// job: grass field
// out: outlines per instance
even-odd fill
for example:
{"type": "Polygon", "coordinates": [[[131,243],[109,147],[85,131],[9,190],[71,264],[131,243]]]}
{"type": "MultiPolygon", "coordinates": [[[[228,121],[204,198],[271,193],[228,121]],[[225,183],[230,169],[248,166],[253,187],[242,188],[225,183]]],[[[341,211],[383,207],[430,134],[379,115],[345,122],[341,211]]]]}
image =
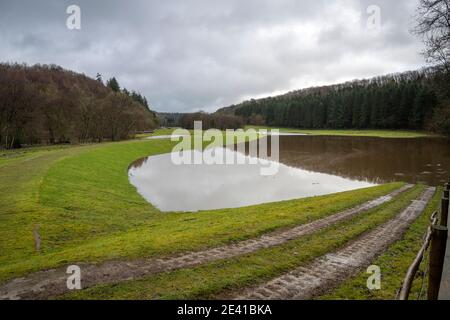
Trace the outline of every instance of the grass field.
{"type": "Polygon", "coordinates": [[[145,140],[66,148],[47,148],[31,150],[10,158],[0,165],[0,205],[1,209],[0,220],[0,280],[38,270],[74,262],[85,261],[95,262],[115,258],[166,255],[188,250],[210,247],[223,243],[250,238],[275,229],[302,223],[351,207],[399,187],[398,183],[334,195],[228,210],[207,211],[196,213],[162,213],[144,200],[128,182],[127,169],[131,162],[141,157],[169,152],[175,143],[168,140],[145,140]],[[37,253],[34,246],[33,230],[39,224],[43,247],[37,253]]]}
{"type": "Polygon", "coordinates": [[[328,136],[355,136],[368,137],[391,138],[410,138],[431,137],[436,135],[430,133],[424,132],[415,131],[393,130],[307,130],[284,128],[273,128],[262,126],[248,126],[245,128],[262,129],[278,129],[282,132],[289,133],[295,133],[311,135],[328,136]]]}
{"type": "Polygon", "coordinates": [[[173,128],[167,128],[163,129],[160,129],[156,130],[152,133],[140,134],[136,134],[135,137],[137,139],[144,139],[150,137],[160,136],[167,135],[171,135],[172,133],[175,129],[173,128]]]}
{"type": "MultiPolygon", "coordinates": [[[[245,126],[244,130],[245,129],[256,129],[254,130],[264,129],[268,130],[273,129],[277,129],[284,133],[295,133],[311,135],[326,136],[353,136],[368,137],[391,138],[410,138],[433,137],[438,137],[440,136],[432,133],[419,131],[397,130],[308,130],[289,128],[278,128],[263,126],[245,126]]],[[[162,135],[169,135],[173,132],[174,128],[167,128],[158,130],[151,134],[146,134],[136,135],[136,138],[145,138],[153,136],[162,135]]]]}
{"type": "MultiPolygon", "coordinates": [[[[128,182],[127,168],[135,159],[170,152],[175,143],[168,140],[135,140],[131,141],[80,146],[45,147],[1,152],[0,159],[0,282],[31,272],[74,263],[145,257],[161,257],[187,251],[203,249],[250,238],[275,230],[302,224],[330,215],[388,193],[404,184],[393,183],[365,189],[318,197],[273,203],[242,208],[205,211],[194,213],[163,213],[144,200],[128,182]],[[38,225],[43,244],[38,252],[35,248],[33,231],[38,225]]],[[[78,293],[74,297],[147,298],[208,297],[266,279],[333,249],[386,220],[406,205],[424,187],[418,186],[395,200],[369,213],[299,240],[277,247],[258,251],[250,255],[210,264],[194,269],[183,270],[113,287],[100,287],[78,293]]],[[[419,225],[417,236],[424,225],[419,225]]],[[[166,134],[171,132],[158,132],[155,134],[166,134]]]]}
{"type": "Polygon", "coordinates": [[[252,254],[213,263],[200,267],[162,274],[141,280],[128,282],[117,285],[101,286],[67,295],[64,298],[85,299],[208,299],[226,297],[228,292],[250,285],[254,285],[268,280],[296,267],[304,265],[320,255],[334,250],[365,232],[379,225],[395,215],[406,206],[423,190],[423,186],[418,186],[400,196],[398,200],[384,205],[363,215],[333,226],[314,234],[298,239],[277,247],[260,250],[252,254]]]}

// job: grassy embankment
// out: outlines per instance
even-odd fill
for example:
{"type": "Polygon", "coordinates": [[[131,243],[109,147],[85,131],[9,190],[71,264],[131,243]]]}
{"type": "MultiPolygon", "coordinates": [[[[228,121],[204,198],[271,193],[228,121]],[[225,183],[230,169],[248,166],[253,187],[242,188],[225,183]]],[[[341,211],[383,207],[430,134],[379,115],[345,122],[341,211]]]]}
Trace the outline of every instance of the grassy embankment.
{"type": "MultiPolygon", "coordinates": [[[[430,223],[430,216],[439,208],[442,191],[442,187],[436,193],[423,215],[413,223],[402,239],[392,246],[373,263],[381,268],[382,277],[381,290],[368,290],[366,283],[368,275],[364,272],[349,280],[344,283],[338,288],[320,298],[326,300],[346,299],[357,300],[391,300],[396,299],[397,293],[410,265],[423,244],[423,238],[430,223]]],[[[410,295],[411,300],[421,298],[426,300],[427,284],[427,277],[423,280],[420,274],[424,272],[428,262],[427,260],[422,263],[416,279],[413,284],[410,295]]]]}
{"type": "Polygon", "coordinates": [[[184,251],[201,249],[257,236],[266,232],[303,223],[329,215],[387,193],[402,185],[398,183],[333,195],[275,203],[236,209],[229,209],[191,213],[162,213],[144,200],[128,182],[127,169],[131,162],[141,157],[170,152],[175,143],[168,140],[142,140],[96,145],[65,147],[37,148],[15,152],[4,152],[0,159],[0,281],[34,271],[79,262],[97,262],[110,259],[164,256],[184,251]],[[42,246],[40,251],[35,251],[33,231],[39,224],[42,246]]]}
{"type": "Polygon", "coordinates": [[[152,133],[136,134],[135,137],[137,139],[144,139],[150,137],[156,136],[160,136],[171,135],[174,130],[173,128],[167,128],[163,129],[160,129],[156,130],[152,133]]]}
{"type": "MultiPolygon", "coordinates": [[[[205,299],[227,297],[232,292],[243,287],[256,285],[309,262],[319,256],[335,250],[363,233],[376,227],[396,215],[424,190],[424,186],[416,186],[415,188],[403,194],[397,199],[385,204],[380,207],[346,221],[325,229],[317,233],[294,240],[280,246],[261,250],[244,256],[211,263],[203,266],[161,274],[135,281],[126,282],[116,285],[103,285],[66,295],[62,298],[79,299],[205,299]]],[[[392,287],[401,286],[397,279],[386,279],[392,287]]]]}
{"type": "MultiPolygon", "coordinates": [[[[279,128],[280,132],[287,133],[295,133],[311,135],[322,136],[355,136],[368,137],[391,138],[414,138],[427,137],[438,136],[431,133],[417,131],[395,130],[307,130],[297,129],[283,128],[279,128]]],[[[264,126],[248,126],[245,128],[262,129],[279,129],[277,128],[272,128],[264,126]]]]}

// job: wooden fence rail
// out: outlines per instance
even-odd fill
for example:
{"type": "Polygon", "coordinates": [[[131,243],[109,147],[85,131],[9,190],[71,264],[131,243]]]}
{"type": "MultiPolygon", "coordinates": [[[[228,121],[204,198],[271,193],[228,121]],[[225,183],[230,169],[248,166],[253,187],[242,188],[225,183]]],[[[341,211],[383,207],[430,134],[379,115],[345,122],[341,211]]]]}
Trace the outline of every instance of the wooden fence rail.
{"type": "Polygon", "coordinates": [[[431,224],[428,228],[427,233],[425,237],[424,243],[411,266],[409,268],[406,275],[401,289],[399,295],[399,300],[408,300],[409,295],[414,279],[419,268],[422,262],[426,252],[428,250],[432,237],[433,230],[432,226],[436,225],[438,220],[437,216],[438,212],[434,212],[431,218],[431,224]]]}
{"type": "Polygon", "coordinates": [[[433,213],[431,219],[431,223],[427,231],[423,244],[411,266],[409,267],[401,288],[398,295],[398,300],[408,300],[412,285],[421,264],[429,247],[429,266],[428,289],[427,296],[428,300],[437,300],[439,295],[441,280],[442,276],[448,236],[448,224],[449,202],[450,181],[445,186],[441,203],[440,215],[438,220],[438,212],[433,213]]]}

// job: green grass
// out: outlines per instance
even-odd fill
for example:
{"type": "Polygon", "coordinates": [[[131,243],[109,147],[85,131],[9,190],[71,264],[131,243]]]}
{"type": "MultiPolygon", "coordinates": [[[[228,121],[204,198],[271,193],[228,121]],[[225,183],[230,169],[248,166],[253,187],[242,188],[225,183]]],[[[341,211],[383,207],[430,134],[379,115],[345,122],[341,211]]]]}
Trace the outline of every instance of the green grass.
{"type": "Polygon", "coordinates": [[[7,164],[15,162],[21,159],[29,158],[35,156],[39,156],[46,153],[63,149],[71,148],[74,146],[66,145],[56,145],[52,146],[29,147],[21,149],[15,150],[0,150],[0,167],[7,164]]]}
{"type": "Polygon", "coordinates": [[[283,245],[262,250],[240,257],[215,262],[195,268],[185,269],[169,273],[160,274],[139,280],[126,282],[115,285],[102,285],[81,291],[74,292],[61,297],[65,299],[207,299],[227,297],[229,292],[244,287],[264,282],[299,266],[306,264],[315,258],[328,252],[336,250],[347,242],[372,229],[396,215],[424,190],[424,186],[417,186],[398,197],[397,199],[349,220],[335,225],[316,233],[289,242],[283,245]]]}
{"type": "MultiPolygon", "coordinates": [[[[417,131],[395,130],[307,130],[297,129],[283,128],[279,128],[280,132],[289,133],[295,133],[311,135],[324,136],[355,136],[368,137],[391,138],[417,138],[424,137],[437,136],[430,133],[417,131]]],[[[277,129],[264,126],[248,126],[245,128],[262,129],[277,129]]]]}
{"type": "Polygon", "coordinates": [[[169,135],[171,135],[175,129],[176,128],[165,128],[163,129],[158,129],[153,132],[154,133],[137,134],[135,135],[135,139],[143,139],[151,137],[169,135]]]}
{"type": "MultiPolygon", "coordinates": [[[[438,135],[429,132],[408,130],[337,130],[330,130],[310,129],[312,130],[289,128],[275,128],[264,126],[246,126],[245,129],[253,128],[257,130],[260,129],[278,129],[282,132],[287,133],[295,133],[311,135],[328,136],[353,136],[368,137],[391,138],[410,138],[433,137],[437,137],[438,135]]],[[[160,129],[151,134],[136,135],[136,138],[144,138],[153,136],[170,135],[176,129],[170,128],[165,129],[160,129]]]]}
{"type": "MultiPolygon", "coordinates": [[[[439,207],[442,188],[435,195],[432,200],[428,205],[423,215],[412,224],[402,239],[394,244],[373,263],[381,268],[382,277],[381,290],[368,290],[366,283],[368,276],[365,272],[361,272],[360,274],[344,283],[336,290],[320,298],[326,300],[346,299],[359,300],[391,300],[396,299],[397,293],[400,287],[409,267],[423,244],[423,238],[427,231],[432,213],[436,211],[439,207]]],[[[420,294],[422,286],[422,277],[417,276],[412,288],[410,296],[411,300],[417,299],[420,294]]],[[[422,298],[426,297],[427,282],[425,278],[422,298]]],[[[423,261],[418,276],[424,271],[427,261],[423,261]]]]}
{"type": "Polygon", "coordinates": [[[127,169],[131,162],[141,157],[170,152],[175,143],[168,140],[137,140],[124,142],[60,148],[37,148],[33,151],[27,152],[0,166],[0,281],[31,272],[76,262],[97,262],[110,259],[165,256],[184,251],[201,249],[257,236],[270,231],[303,223],[332,214],[390,192],[403,184],[397,183],[327,196],[268,204],[237,209],[206,211],[195,213],[162,213],[144,200],[128,182],[127,169]],[[39,223],[43,246],[39,252],[34,249],[33,230],[39,223]]]}

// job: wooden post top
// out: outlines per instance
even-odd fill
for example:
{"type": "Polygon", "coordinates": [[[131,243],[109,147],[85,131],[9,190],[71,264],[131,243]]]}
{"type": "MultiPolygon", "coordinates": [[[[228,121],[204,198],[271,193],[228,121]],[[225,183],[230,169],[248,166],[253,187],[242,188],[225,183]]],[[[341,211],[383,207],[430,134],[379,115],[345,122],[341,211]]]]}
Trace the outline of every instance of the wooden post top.
{"type": "MultiPolygon", "coordinates": [[[[447,235],[447,240],[445,256],[444,261],[443,271],[441,281],[439,295],[439,300],[450,300],[450,240],[448,236],[447,235]]],[[[448,231],[448,224],[447,227],[439,226],[434,226],[438,229],[435,230],[447,231],[446,230],[448,231]]]]}

